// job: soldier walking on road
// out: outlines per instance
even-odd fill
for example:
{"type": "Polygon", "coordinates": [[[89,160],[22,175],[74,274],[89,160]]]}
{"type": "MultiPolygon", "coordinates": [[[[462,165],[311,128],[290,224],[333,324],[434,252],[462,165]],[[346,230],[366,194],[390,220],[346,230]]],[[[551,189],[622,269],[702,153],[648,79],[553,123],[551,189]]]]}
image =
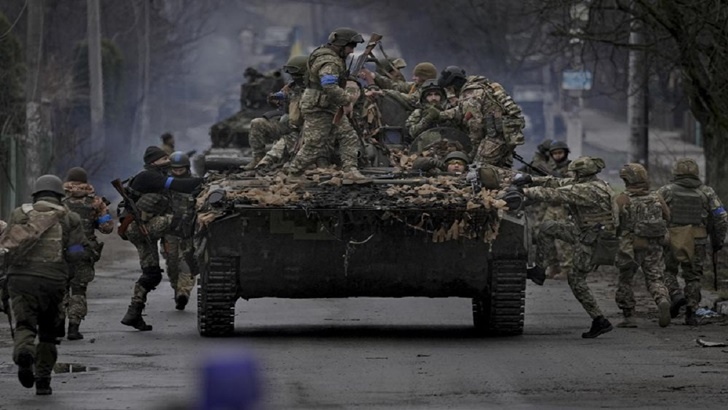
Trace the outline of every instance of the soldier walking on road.
{"type": "Polygon", "coordinates": [[[619,239],[619,250],[617,254],[615,264],[619,271],[619,280],[616,295],[616,301],[624,316],[623,322],[619,323],[617,327],[637,327],[634,317],[635,305],[634,293],[632,288],[636,271],[641,268],[645,278],[646,286],[658,307],[659,313],[659,327],[667,327],[670,322],[670,304],[667,290],[662,279],[664,269],[663,244],[667,234],[667,221],[670,216],[669,209],[660,196],[649,190],[649,181],[646,169],[641,164],[631,163],[624,166],[620,171],[620,176],[625,183],[626,190],[616,197],[615,202],[618,221],[617,232],[619,239]]]}
{"type": "MultiPolygon", "coordinates": [[[[194,256],[193,236],[194,228],[195,196],[188,193],[170,191],[171,204],[174,215],[181,215],[181,222],[175,225],[177,229],[171,230],[165,235],[166,243],[166,261],[167,273],[174,292],[175,306],[177,310],[183,310],[188,302],[198,271],[196,260],[194,256]],[[185,261],[186,271],[180,263],[185,261]]],[[[178,150],[170,156],[170,176],[182,178],[191,177],[189,156],[178,150]]]]}
{"type": "Polygon", "coordinates": [[[82,227],[89,243],[92,258],[75,265],[71,272],[71,277],[69,289],[64,299],[64,305],[69,322],[67,336],[68,340],[84,339],[79,330],[80,323],[85,317],[88,311],[86,294],[88,285],[95,278],[94,263],[99,260],[103,246],[97,239],[95,234],[96,230],[104,234],[112,233],[114,226],[114,221],[108,210],[105,199],[96,195],[93,186],[89,184],[86,171],[80,167],[74,167],[69,170],[66,177],[66,181],[63,186],[66,196],[63,201],[66,206],[81,217],[82,227]]]}
{"type": "Polygon", "coordinates": [[[79,216],[61,203],[64,193],[63,182],[55,175],[43,175],[36,180],[33,190],[33,203],[23,205],[12,212],[7,230],[11,233],[14,225],[37,225],[37,221],[44,219],[52,223],[37,239],[30,249],[13,258],[8,269],[7,286],[15,321],[15,333],[13,359],[19,368],[18,377],[21,384],[28,389],[35,385],[37,395],[49,395],[53,393],[50,385],[52,372],[58,356],[57,339],[63,336],[64,325],[59,309],[62,303],[69,277],[69,265],[87,261],[90,256],[86,247],[86,240],[79,216]]]}
{"type": "MultiPolygon", "coordinates": [[[[598,174],[605,166],[602,159],[587,157],[581,157],[569,164],[568,171],[574,173],[574,178],[563,179],[547,177],[534,179],[543,186],[522,189],[524,194],[530,200],[558,203],[568,206],[573,217],[574,221],[547,221],[542,224],[537,240],[537,265],[542,268],[558,261],[548,259],[556,256],[554,240],[559,239],[573,245],[574,253],[574,266],[567,279],[573,293],[593,320],[590,330],[582,334],[582,338],[594,338],[612,330],[612,325],[604,316],[587,284],[586,276],[601,264],[613,264],[614,255],[604,255],[605,250],[600,241],[610,238],[614,239],[615,228],[612,204],[613,191],[608,183],[598,178],[598,174]]],[[[514,178],[514,184],[526,184],[531,177],[527,177],[525,182],[514,178]]]]}
{"type": "Polygon", "coordinates": [[[672,182],[660,188],[658,192],[670,208],[671,218],[669,226],[670,236],[670,245],[665,257],[666,265],[664,279],[672,300],[671,317],[677,317],[681,307],[686,305],[685,323],[694,327],[699,324],[695,314],[701,300],[701,281],[704,269],[703,265],[709,236],[713,252],[719,251],[723,246],[725,234],[728,229],[728,215],[723,205],[713,189],[702,183],[699,177],[699,169],[697,163],[689,158],[680,158],[674,165],[672,182]],[[681,266],[685,283],[684,292],[680,288],[677,278],[678,270],[681,266]]]}
{"type": "Polygon", "coordinates": [[[145,323],[142,313],[147,301],[147,294],[154,289],[162,280],[162,270],[159,264],[159,255],[156,243],[169,231],[177,229],[182,220],[182,215],[174,215],[170,201],[169,192],[193,193],[202,182],[202,178],[181,178],[166,175],[170,162],[166,153],[156,146],[150,146],[145,150],[144,157],[145,169],[131,179],[126,190],[130,198],[136,202],[137,208],[141,211],[140,220],[134,220],[123,234],[132,242],[138,251],[142,273],[135,284],[130,306],[120,323],[142,331],[152,330],[152,326],[145,323]]]}
{"type": "Polygon", "coordinates": [[[342,86],[346,80],[346,57],[353,52],[358,43],[365,42],[360,34],[351,28],[337,28],[328,36],[328,43],[317,48],[309,55],[308,66],[308,82],[301,101],[301,110],[304,121],[302,133],[302,146],[291,162],[288,172],[292,177],[300,176],[311,165],[328,156],[329,147],[333,147],[335,142],[338,142],[342,168],[346,172],[353,178],[363,178],[358,169],[359,139],[347,116],[343,114],[338,124],[334,122],[336,112],[341,108],[347,114],[351,113],[355,100],[350,97],[342,86]]]}

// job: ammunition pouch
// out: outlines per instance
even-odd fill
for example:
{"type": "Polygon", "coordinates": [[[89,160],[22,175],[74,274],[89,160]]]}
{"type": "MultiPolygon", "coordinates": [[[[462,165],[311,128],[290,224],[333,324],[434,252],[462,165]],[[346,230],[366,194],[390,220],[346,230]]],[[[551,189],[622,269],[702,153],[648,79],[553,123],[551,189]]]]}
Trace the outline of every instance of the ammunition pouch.
{"type": "Polygon", "coordinates": [[[648,238],[656,238],[663,237],[667,232],[667,225],[665,220],[660,220],[656,221],[640,221],[635,223],[634,229],[634,233],[636,236],[648,238]]]}

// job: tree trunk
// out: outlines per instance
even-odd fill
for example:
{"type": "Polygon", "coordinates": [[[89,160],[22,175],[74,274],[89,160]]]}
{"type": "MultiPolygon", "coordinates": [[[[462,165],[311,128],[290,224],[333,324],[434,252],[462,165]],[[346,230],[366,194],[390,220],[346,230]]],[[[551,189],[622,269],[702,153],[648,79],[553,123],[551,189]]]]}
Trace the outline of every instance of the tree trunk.
{"type": "Polygon", "coordinates": [[[90,79],[89,98],[91,125],[91,142],[90,146],[92,155],[102,155],[99,159],[102,163],[105,151],[104,116],[103,78],[102,69],[101,45],[100,22],[99,18],[100,10],[99,0],[87,0],[87,27],[88,49],[89,79],[90,79]]]}
{"type": "Polygon", "coordinates": [[[728,144],[725,143],[728,141],[728,129],[718,126],[704,126],[703,136],[704,140],[703,145],[706,165],[705,166],[705,183],[714,189],[723,203],[725,204],[728,199],[728,179],[725,178],[728,174],[728,161],[725,160],[728,158],[728,144]]]}
{"type": "Polygon", "coordinates": [[[26,58],[28,71],[26,83],[26,135],[21,147],[24,158],[24,175],[25,183],[19,187],[18,197],[22,200],[29,198],[35,181],[41,174],[42,158],[41,139],[44,134],[41,112],[40,69],[43,53],[43,0],[28,0],[26,58]]]}

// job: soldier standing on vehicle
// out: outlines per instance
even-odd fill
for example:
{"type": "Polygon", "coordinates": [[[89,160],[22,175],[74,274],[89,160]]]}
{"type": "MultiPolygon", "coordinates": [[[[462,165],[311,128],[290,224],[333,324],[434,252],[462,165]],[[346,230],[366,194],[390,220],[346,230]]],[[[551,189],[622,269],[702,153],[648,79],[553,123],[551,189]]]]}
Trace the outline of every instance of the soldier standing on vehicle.
{"type": "Polygon", "coordinates": [[[35,384],[37,395],[49,395],[53,393],[50,385],[52,372],[57,359],[57,338],[63,336],[64,325],[59,309],[62,303],[69,277],[69,265],[90,259],[86,246],[86,240],[79,216],[60,202],[65,195],[62,181],[56,175],[43,175],[36,180],[32,193],[33,203],[21,205],[12,212],[7,230],[11,233],[14,225],[27,225],[41,219],[49,220],[53,223],[39,236],[28,250],[12,259],[7,272],[7,286],[15,322],[15,333],[13,359],[18,366],[18,378],[23,387],[30,388],[35,384]]]}
{"type": "Polygon", "coordinates": [[[328,148],[338,143],[342,168],[352,178],[363,178],[357,167],[357,161],[359,150],[359,140],[346,115],[341,116],[339,124],[333,122],[339,108],[346,114],[352,113],[354,101],[341,86],[346,79],[346,57],[353,52],[358,43],[365,42],[360,34],[351,28],[337,28],[328,36],[328,43],[317,48],[309,55],[308,66],[308,82],[301,101],[301,110],[304,121],[302,133],[302,146],[291,162],[287,173],[294,177],[300,176],[312,164],[316,163],[317,159],[328,156],[328,148]]]}
{"type": "Polygon", "coordinates": [[[455,66],[450,66],[441,72],[437,82],[444,88],[452,88],[458,97],[458,104],[456,108],[441,113],[442,118],[455,119],[462,122],[463,126],[467,128],[472,144],[473,150],[471,154],[476,162],[480,161],[499,167],[511,168],[513,161],[513,152],[516,146],[522,145],[525,141],[522,131],[525,125],[525,121],[521,109],[505,91],[502,86],[481,76],[467,76],[462,68],[455,66]]]}
{"type": "Polygon", "coordinates": [[[664,270],[663,245],[667,232],[667,221],[670,217],[669,208],[658,194],[649,190],[649,181],[646,169],[641,164],[631,163],[625,165],[620,171],[620,176],[624,181],[626,190],[618,195],[615,200],[617,219],[617,234],[619,238],[619,249],[617,253],[615,264],[619,271],[619,280],[616,295],[616,301],[623,313],[624,319],[617,327],[637,327],[634,317],[634,313],[636,304],[632,287],[637,270],[641,268],[645,278],[646,286],[658,307],[659,313],[659,327],[667,327],[670,322],[670,305],[668,291],[662,279],[664,270]]]}
{"type": "Polygon", "coordinates": [[[269,95],[268,100],[275,106],[287,104],[287,111],[286,122],[265,116],[253,119],[250,124],[249,140],[253,153],[253,160],[244,168],[251,171],[266,156],[265,143],[274,143],[284,136],[293,132],[298,133],[303,122],[300,110],[300,102],[305,86],[305,77],[307,70],[308,56],[296,56],[289,59],[283,67],[283,71],[291,75],[292,81],[277,92],[269,95]]]}
{"type": "MultiPolygon", "coordinates": [[[[559,262],[553,259],[556,254],[554,239],[560,239],[574,246],[574,267],[567,279],[573,293],[593,320],[590,330],[582,334],[582,338],[593,338],[612,330],[612,325],[603,315],[586,281],[587,275],[600,264],[613,264],[614,255],[604,255],[606,239],[614,237],[615,228],[612,203],[613,191],[609,184],[596,176],[606,166],[601,158],[581,157],[569,164],[568,170],[574,174],[574,178],[559,179],[551,177],[535,178],[534,182],[544,184],[541,186],[523,189],[524,196],[532,200],[564,204],[568,206],[574,219],[573,221],[547,221],[542,224],[537,241],[537,265],[541,267],[559,262]]],[[[531,177],[514,178],[514,184],[522,185],[530,181],[531,177]]]]}
{"type": "Polygon", "coordinates": [[[695,326],[699,324],[695,314],[701,300],[701,281],[704,269],[703,265],[709,236],[713,253],[718,252],[723,246],[725,234],[728,229],[728,215],[723,205],[713,189],[702,183],[699,177],[699,169],[696,162],[689,158],[680,158],[674,165],[672,182],[660,188],[658,192],[670,208],[671,219],[669,224],[670,240],[669,249],[665,256],[666,264],[664,279],[672,299],[671,314],[673,318],[678,316],[681,307],[686,305],[685,324],[695,326]],[[678,270],[681,266],[685,284],[684,291],[680,288],[677,278],[678,270]]]}
{"type": "Polygon", "coordinates": [[[96,230],[104,234],[112,233],[114,226],[114,221],[108,210],[105,199],[96,195],[93,186],[89,184],[86,171],[80,167],[74,167],[69,170],[63,187],[66,195],[63,202],[70,210],[78,214],[81,218],[83,230],[89,243],[89,249],[93,257],[75,265],[71,272],[70,286],[65,298],[64,305],[69,322],[67,336],[68,340],[84,339],[79,330],[80,323],[85,317],[88,311],[86,294],[88,285],[95,278],[94,264],[99,260],[103,246],[98,240],[95,234],[96,230]]]}
{"type": "MultiPolygon", "coordinates": [[[[198,273],[197,263],[194,257],[194,248],[193,244],[195,201],[194,194],[170,191],[171,204],[174,215],[181,215],[181,221],[165,235],[166,245],[165,249],[167,273],[174,293],[175,306],[177,310],[183,310],[188,302],[198,273]],[[187,266],[185,271],[181,264],[183,260],[187,266]]],[[[191,177],[189,156],[178,150],[170,156],[170,168],[169,173],[170,177],[186,178],[191,177]]]]}
{"type": "Polygon", "coordinates": [[[159,147],[168,155],[175,151],[175,141],[174,137],[171,133],[167,132],[163,133],[160,138],[162,143],[163,144],[159,147]]]}
{"type": "Polygon", "coordinates": [[[406,125],[412,138],[415,138],[424,131],[436,127],[456,127],[455,121],[440,119],[440,112],[449,108],[444,89],[437,84],[436,80],[428,80],[422,85],[419,107],[412,112],[406,121],[406,125]]]}
{"type": "Polygon", "coordinates": [[[136,202],[137,208],[141,211],[140,220],[136,220],[136,215],[126,231],[119,234],[126,235],[138,251],[142,273],[135,284],[130,306],[120,323],[142,331],[152,330],[152,326],[145,323],[142,312],[146,304],[147,296],[162,280],[162,270],[159,265],[159,255],[156,243],[169,231],[178,229],[183,220],[183,215],[174,214],[170,204],[169,192],[191,193],[198,189],[203,179],[191,177],[185,178],[168,176],[167,172],[170,162],[169,158],[164,151],[153,145],[145,150],[144,157],[145,169],[131,179],[126,190],[130,198],[136,202]]]}

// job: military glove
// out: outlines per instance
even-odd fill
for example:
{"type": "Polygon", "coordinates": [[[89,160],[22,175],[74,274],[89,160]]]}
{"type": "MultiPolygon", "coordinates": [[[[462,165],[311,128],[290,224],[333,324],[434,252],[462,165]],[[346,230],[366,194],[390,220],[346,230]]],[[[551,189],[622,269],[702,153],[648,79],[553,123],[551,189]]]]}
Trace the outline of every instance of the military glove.
{"type": "Polygon", "coordinates": [[[513,178],[512,183],[512,184],[520,189],[522,187],[530,184],[534,181],[533,180],[532,176],[528,174],[523,174],[519,173],[513,178]]]}
{"type": "Polygon", "coordinates": [[[440,112],[436,107],[430,106],[431,107],[427,107],[424,111],[425,118],[429,120],[430,121],[434,121],[438,120],[440,116],[440,112]]]}

